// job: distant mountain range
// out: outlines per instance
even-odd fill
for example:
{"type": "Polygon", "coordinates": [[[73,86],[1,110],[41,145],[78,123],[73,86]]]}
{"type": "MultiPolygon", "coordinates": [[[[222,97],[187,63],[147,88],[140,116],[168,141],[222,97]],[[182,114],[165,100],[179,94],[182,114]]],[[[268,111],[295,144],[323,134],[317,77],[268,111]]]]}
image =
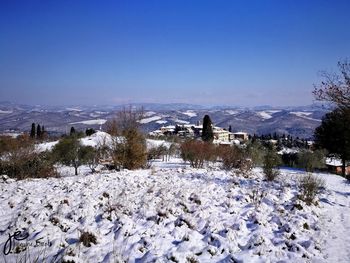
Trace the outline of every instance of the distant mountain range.
{"type": "Polygon", "coordinates": [[[325,113],[332,109],[328,106],[314,104],[306,106],[290,107],[280,107],[262,106],[249,108],[245,107],[218,106],[208,107],[198,105],[175,103],[177,104],[161,104],[153,103],[111,106],[74,106],[66,107],[56,106],[26,105],[7,102],[0,102],[0,132],[17,132],[30,131],[31,123],[35,122],[45,126],[46,130],[52,133],[64,133],[69,130],[71,126],[83,130],[90,127],[97,129],[101,127],[105,121],[113,117],[118,110],[130,106],[138,108],[143,107],[145,115],[141,122],[142,129],[147,132],[160,128],[162,126],[180,124],[197,123],[202,121],[204,115],[208,113],[216,126],[227,128],[231,125],[233,131],[245,131],[251,134],[264,134],[276,132],[280,134],[289,134],[295,137],[306,138],[311,138],[316,127],[320,125],[321,119],[325,113]]]}

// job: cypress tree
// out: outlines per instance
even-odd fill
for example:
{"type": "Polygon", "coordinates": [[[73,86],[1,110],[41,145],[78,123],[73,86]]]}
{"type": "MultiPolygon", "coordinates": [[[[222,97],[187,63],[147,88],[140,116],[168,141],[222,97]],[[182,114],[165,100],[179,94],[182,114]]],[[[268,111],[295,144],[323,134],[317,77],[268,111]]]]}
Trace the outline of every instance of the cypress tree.
{"type": "Polygon", "coordinates": [[[44,124],[41,128],[41,138],[43,138],[44,137],[46,132],[45,129],[44,124]]]}
{"type": "Polygon", "coordinates": [[[213,131],[213,127],[211,119],[210,119],[209,115],[205,115],[203,119],[203,125],[202,136],[202,140],[208,142],[212,142],[214,138],[213,131]]]}
{"type": "Polygon", "coordinates": [[[35,137],[36,131],[35,127],[35,123],[32,123],[30,135],[30,137],[34,139],[35,137]]]}
{"type": "Polygon", "coordinates": [[[70,130],[70,136],[75,135],[76,132],[74,127],[72,126],[70,130]]]}
{"type": "Polygon", "coordinates": [[[39,123],[37,126],[37,137],[38,139],[41,138],[42,131],[41,133],[41,127],[39,123]]]}

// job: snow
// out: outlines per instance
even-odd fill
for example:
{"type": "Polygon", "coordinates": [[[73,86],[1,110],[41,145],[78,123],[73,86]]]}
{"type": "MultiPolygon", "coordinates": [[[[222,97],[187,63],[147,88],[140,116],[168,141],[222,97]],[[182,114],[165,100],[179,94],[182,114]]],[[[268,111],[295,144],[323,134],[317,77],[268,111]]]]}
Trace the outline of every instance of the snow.
{"type": "Polygon", "coordinates": [[[88,115],[93,118],[97,118],[100,117],[100,114],[95,113],[92,113],[88,115]]]}
{"type": "Polygon", "coordinates": [[[184,112],[181,112],[182,114],[187,115],[187,116],[193,118],[191,117],[196,117],[197,116],[197,112],[196,114],[195,112],[191,110],[188,110],[184,112]]]}
{"type": "Polygon", "coordinates": [[[225,110],[225,113],[229,115],[235,115],[239,113],[239,111],[231,110],[225,110]]]}
{"type": "Polygon", "coordinates": [[[76,108],[66,108],[66,110],[71,111],[83,112],[82,111],[82,109],[76,108]]]}
{"type": "Polygon", "coordinates": [[[99,147],[100,146],[104,145],[111,146],[113,143],[113,139],[111,135],[105,132],[99,131],[97,131],[97,132],[91,135],[80,139],[81,144],[85,146],[99,147]]]}
{"type": "Polygon", "coordinates": [[[290,112],[290,113],[300,117],[303,117],[308,116],[312,114],[312,112],[290,112]]]}
{"type": "Polygon", "coordinates": [[[155,121],[162,119],[162,117],[160,116],[153,116],[151,117],[142,119],[139,121],[141,124],[145,124],[155,121]]]}
{"type": "Polygon", "coordinates": [[[294,154],[299,152],[299,150],[297,149],[284,147],[284,148],[277,152],[277,153],[281,155],[286,154],[294,154]]]}
{"type": "MultiPolygon", "coordinates": [[[[16,262],[19,258],[39,256],[39,261],[70,260],[77,262],[168,262],[175,259],[180,263],[190,259],[202,262],[350,262],[350,186],[343,178],[329,174],[315,174],[326,179],[326,190],[321,194],[318,205],[307,206],[304,202],[298,200],[297,179],[303,172],[295,170],[282,170],[280,179],[275,182],[264,182],[261,169],[254,169],[249,178],[223,171],[216,166],[199,169],[190,168],[179,159],[172,158],[170,162],[156,161],[151,169],[131,171],[125,170],[119,172],[105,171],[89,175],[86,167],[79,168],[81,175],[46,179],[31,179],[19,181],[0,179],[0,242],[2,249],[9,236],[17,230],[27,230],[29,235],[26,241],[15,241],[19,248],[23,245],[27,250],[18,254],[12,253],[4,257],[7,262],[16,262]],[[82,231],[88,231],[96,236],[97,243],[87,247],[78,241],[82,231]],[[297,203],[302,209],[296,208],[297,203]]],[[[65,170],[66,175],[73,174],[72,170],[62,167],[61,172],[65,170]]]]}
{"type": "Polygon", "coordinates": [[[35,148],[37,152],[51,151],[53,148],[58,142],[59,141],[55,141],[51,142],[48,142],[42,143],[35,145],[35,148]]]}
{"type": "Polygon", "coordinates": [[[326,163],[327,165],[336,166],[342,166],[342,161],[340,159],[336,158],[326,158],[326,163]]]}
{"type": "Polygon", "coordinates": [[[149,112],[145,112],[144,115],[145,117],[149,117],[154,115],[157,113],[153,111],[147,111],[149,112]]]}
{"type": "MultiPolygon", "coordinates": [[[[79,139],[81,144],[81,145],[86,146],[98,147],[104,145],[111,147],[113,144],[113,137],[109,134],[105,132],[99,131],[98,131],[90,136],[89,136],[79,139]]],[[[51,151],[53,148],[59,141],[55,141],[51,142],[46,142],[35,145],[37,153],[38,152],[51,151]]],[[[157,147],[163,145],[168,148],[170,147],[171,143],[161,140],[146,139],[147,147],[150,148],[157,147]]],[[[118,141],[122,141],[122,137],[118,137],[118,141]]]]}
{"type": "Polygon", "coordinates": [[[147,149],[156,148],[160,146],[165,146],[166,148],[170,148],[171,144],[170,142],[165,142],[167,141],[161,140],[147,139],[146,141],[147,145],[147,149]]]}
{"type": "Polygon", "coordinates": [[[272,118],[272,116],[268,113],[264,111],[259,111],[261,112],[257,112],[257,115],[264,119],[267,119],[265,120],[272,118]]]}
{"type": "MultiPolygon", "coordinates": [[[[112,136],[105,132],[99,131],[98,131],[90,136],[89,136],[79,139],[82,146],[88,146],[97,147],[103,145],[111,146],[113,144],[113,140],[112,136]]],[[[51,151],[53,148],[59,141],[58,140],[56,141],[50,142],[46,142],[38,144],[35,147],[37,152],[51,151]]]]}
{"type": "Polygon", "coordinates": [[[14,112],[12,111],[8,111],[0,110],[0,114],[10,114],[14,112]]]}
{"type": "Polygon", "coordinates": [[[320,122],[322,121],[319,119],[317,119],[309,117],[308,116],[312,115],[312,112],[291,112],[289,113],[297,116],[298,116],[298,117],[306,119],[315,121],[320,122]]]}
{"type": "Polygon", "coordinates": [[[175,123],[186,124],[191,124],[189,123],[191,122],[182,120],[176,119],[174,121],[175,123]]]}
{"type": "Polygon", "coordinates": [[[159,120],[155,122],[159,124],[164,124],[168,122],[169,121],[163,120],[159,120]]]}
{"type": "Polygon", "coordinates": [[[272,118],[274,116],[271,116],[275,113],[280,112],[279,110],[271,110],[267,111],[262,111],[256,112],[257,115],[263,119],[267,120],[272,118]]]}
{"type": "Polygon", "coordinates": [[[4,132],[6,133],[1,133],[0,135],[3,136],[8,136],[13,138],[17,138],[18,136],[23,135],[23,133],[9,132],[4,132]]]}
{"type": "Polygon", "coordinates": [[[330,262],[345,263],[350,262],[350,186],[349,182],[345,179],[339,176],[331,175],[324,175],[327,187],[326,195],[325,193],[320,200],[323,206],[323,209],[321,221],[322,234],[321,235],[323,242],[322,248],[325,255],[325,260],[322,262],[330,262]]]}
{"type": "Polygon", "coordinates": [[[107,120],[105,119],[91,119],[93,120],[88,120],[77,122],[69,123],[73,125],[74,124],[78,124],[93,125],[101,125],[105,123],[106,123],[107,120]]]}

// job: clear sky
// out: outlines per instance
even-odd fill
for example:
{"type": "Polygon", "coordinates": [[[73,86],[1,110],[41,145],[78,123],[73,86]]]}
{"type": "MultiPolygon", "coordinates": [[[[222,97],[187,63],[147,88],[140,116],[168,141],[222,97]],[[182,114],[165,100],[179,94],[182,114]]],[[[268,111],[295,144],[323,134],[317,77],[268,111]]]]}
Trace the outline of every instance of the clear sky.
{"type": "Polygon", "coordinates": [[[96,1],[81,0],[31,1],[0,0],[0,101],[6,100],[29,104],[59,105],[78,104],[117,104],[133,102],[155,102],[166,103],[179,102],[209,105],[253,106],[258,105],[303,105],[312,103],[312,85],[321,79],[318,74],[320,70],[336,70],[336,62],[350,56],[350,1],[294,0],[270,0],[245,1],[225,0],[199,1],[192,0],[96,1]]]}

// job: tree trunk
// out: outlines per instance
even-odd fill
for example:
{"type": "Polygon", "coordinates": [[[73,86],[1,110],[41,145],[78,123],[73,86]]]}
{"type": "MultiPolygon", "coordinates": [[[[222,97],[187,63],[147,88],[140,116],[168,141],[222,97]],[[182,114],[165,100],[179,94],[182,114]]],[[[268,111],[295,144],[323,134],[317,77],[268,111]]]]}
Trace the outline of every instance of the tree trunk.
{"type": "Polygon", "coordinates": [[[346,161],[343,157],[342,159],[342,176],[345,177],[346,177],[346,172],[345,167],[346,161]]]}

